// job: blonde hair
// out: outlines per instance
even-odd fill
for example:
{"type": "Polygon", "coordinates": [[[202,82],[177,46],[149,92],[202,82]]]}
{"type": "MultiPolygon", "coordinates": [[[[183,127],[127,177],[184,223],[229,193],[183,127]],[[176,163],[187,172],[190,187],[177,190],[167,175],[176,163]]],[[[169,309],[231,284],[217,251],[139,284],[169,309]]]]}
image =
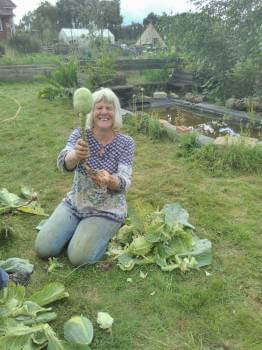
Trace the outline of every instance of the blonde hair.
{"type": "Polygon", "coordinates": [[[113,105],[115,110],[115,114],[113,126],[113,129],[120,129],[122,126],[122,119],[121,112],[120,103],[118,98],[112,90],[108,88],[101,88],[93,93],[93,106],[91,111],[88,115],[86,127],[93,128],[93,115],[95,104],[104,101],[113,105]]]}

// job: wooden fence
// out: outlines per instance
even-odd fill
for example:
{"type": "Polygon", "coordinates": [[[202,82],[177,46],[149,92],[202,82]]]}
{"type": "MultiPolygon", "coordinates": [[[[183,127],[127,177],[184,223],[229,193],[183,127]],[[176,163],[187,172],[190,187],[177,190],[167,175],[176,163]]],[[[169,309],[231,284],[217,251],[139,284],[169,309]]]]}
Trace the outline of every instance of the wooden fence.
{"type": "Polygon", "coordinates": [[[0,65],[0,82],[3,81],[27,81],[34,80],[37,76],[44,75],[50,75],[52,71],[53,70],[54,70],[56,66],[51,64],[49,65],[0,65]]]}

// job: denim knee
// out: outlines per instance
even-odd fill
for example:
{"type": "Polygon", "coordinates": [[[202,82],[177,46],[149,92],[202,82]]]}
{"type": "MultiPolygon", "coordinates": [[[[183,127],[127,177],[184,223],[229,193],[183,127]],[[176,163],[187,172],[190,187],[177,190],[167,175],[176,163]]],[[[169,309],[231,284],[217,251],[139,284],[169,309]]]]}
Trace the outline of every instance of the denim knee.
{"type": "Polygon", "coordinates": [[[86,264],[90,265],[94,264],[99,261],[102,256],[103,256],[106,249],[103,249],[102,253],[92,252],[83,254],[79,254],[79,252],[77,249],[73,249],[69,247],[67,253],[69,260],[70,261],[72,265],[77,266],[85,265],[86,264]]]}
{"type": "Polygon", "coordinates": [[[47,258],[59,255],[60,251],[59,251],[50,245],[48,246],[39,240],[36,239],[35,246],[35,251],[37,255],[37,256],[43,259],[47,259],[47,258]]]}

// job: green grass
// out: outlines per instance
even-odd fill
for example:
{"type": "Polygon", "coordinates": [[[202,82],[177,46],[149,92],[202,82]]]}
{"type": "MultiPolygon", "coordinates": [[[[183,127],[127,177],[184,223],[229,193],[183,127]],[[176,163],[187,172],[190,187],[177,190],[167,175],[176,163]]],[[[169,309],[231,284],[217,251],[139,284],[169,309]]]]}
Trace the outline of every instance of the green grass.
{"type": "MultiPolygon", "coordinates": [[[[114,266],[107,271],[100,270],[98,266],[80,268],[69,275],[73,270],[64,253],[59,259],[65,266],[55,274],[47,274],[45,268],[47,263],[36,257],[33,248],[36,232],[35,228],[41,218],[27,214],[7,215],[0,218],[6,226],[12,226],[15,232],[14,237],[0,243],[0,260],[12,257],[28,258],[34,265],[35,269],[28,287],[28,295],[50,281],[62,281],[70,295],[68,300],[58,302],[53,306],[58,315],[57,321],[50,323],[62,338],[63,323],[75,314],[84,314],[95,323],[97,311],[106,311],[115,319],[112,338],[95,325],[95,339],[90,348],[100,350],[158,350],[162,349],[195,350],[260,350],[262,341],[262,320],[261,315],[262,293],[262,282],[261,197],[262,179],[260,174],[226,170],[218,176],[183,157],[177,143],[154,141],[145,135],[135,135],[136,148],[133,183],[128,193],[128,202],[139,200],[157,207],[170,202],[179,202],[190,213],[190,221],[196,228],[198,236],[212,240],[214,259],[212,266],[185,274],[178,272],[164,273],[154,266],[143,267],[143,271],[149,273],[146,279],[139,278],[139,268],[127,273],[114,266]],[[129,276],[134,280],[131,284],[126,281],[129,276]],[[204,270],[208,270],[211,275],[207,277],[204,270]]],[[[43,86],[37,83],[31,84],[14,83],[0,85],[0,90],[5,96],[0,95],[0,131],[1,186],[18,193],[20,184],[30,184],[38,193],[41,204],[47,213],[51,212],[71,187],[72,175],[61,174],[56,168],[56,157],[71,131],[78,123],[73,115],[71,103],[59,100],[49,101],[38,99],[37,95],[43,86]],[[16,98],[22,104],[22,109],[16,120],[1,122],[15,115],[18,106],[7,96],[16,98]]]]}
{"type": "Polygon", "coordinates": [[[61,62],[61,58],[57,55],[51,54],[46,53],[46,54],[41,53],[29,54],[22,54],[14,53],[13,51],[9,50],[6,54],[1,57],[0,58],[0,65],[20,65],[41,64],[57,64],[61,62]]]}

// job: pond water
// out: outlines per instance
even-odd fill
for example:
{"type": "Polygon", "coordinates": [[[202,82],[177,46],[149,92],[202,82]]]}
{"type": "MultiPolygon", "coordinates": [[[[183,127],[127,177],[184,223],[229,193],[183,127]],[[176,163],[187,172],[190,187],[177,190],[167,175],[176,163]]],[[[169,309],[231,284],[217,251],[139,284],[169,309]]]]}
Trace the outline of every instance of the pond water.
{"type": "Polygon", "coordinates": [[[172,107],[167,107],[165,108],[155,108],[146,110],[154,115],[157,115],[160,119],[164,119],[168,121],[173,125],[180,126],[184,126],[189,128],[193,131],[196,131],[204,135],[214,138],[227,135],[238,136],[242,134],[246,136],[258,138],[260,140],[262,140],[262,129],[261,124],[253,126],[252,122],[243,124],[238,123],[226,119],[216,118],[215,116],[198,114],[190,111],[172,107]]]}

